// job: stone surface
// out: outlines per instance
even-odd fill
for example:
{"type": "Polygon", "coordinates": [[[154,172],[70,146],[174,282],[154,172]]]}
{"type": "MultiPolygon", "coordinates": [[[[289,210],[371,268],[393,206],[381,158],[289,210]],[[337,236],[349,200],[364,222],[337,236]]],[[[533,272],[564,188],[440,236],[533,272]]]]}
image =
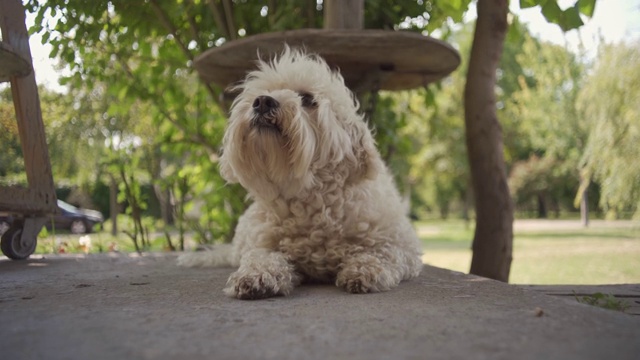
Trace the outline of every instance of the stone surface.
{"type": "Polygon", "coordinates": [[[632,315],[640,316],[640,284],[617,284],[615,285],[529,285],[524,287],[544,294],[563,297],[567,297],[571,299],[579,299],[584,302],[590,299],[594,301],[600,298],[599,302],[602,306],[608,301],[612,302],[609,306],[620,308],[624,308],[624,313],[632,315]]]}
{"type": "Polygon", "coordinates": [[[426,266],[419,278],[402,284],[391,292],[352,296],[330,285],[303,285],[290,296],[257,301],[242,301],[225,297],[221,290],[232,269],[186,269],[176,267],[174,255],[148,255],[140,258],[123,255],[94,255],[90,256],[54,256],[17,262],[0,259],[0,358],[9,359],[464,359],[637,359],[640,351],[640,317],[602,309],[481,278],[426,266]]]}

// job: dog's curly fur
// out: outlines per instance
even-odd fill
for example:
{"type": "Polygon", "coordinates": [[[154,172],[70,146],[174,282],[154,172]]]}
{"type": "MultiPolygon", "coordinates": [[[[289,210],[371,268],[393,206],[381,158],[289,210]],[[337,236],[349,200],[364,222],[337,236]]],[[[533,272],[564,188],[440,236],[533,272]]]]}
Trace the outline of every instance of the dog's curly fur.
{"type": "Polygon", "coordinates": [[[406,280],[417,276],[422,268],[421,250],[417,236],[403,210],[400,197],[376,148],[371,132],[358,111],[358,105],[339,73],[332,71],[322,58],[288,48],[271,62],[259,61],[258,70],[249,73],[243,84],[237,87],[241,92],[232,105],[230,120],[225,134],[220,165],[222,175],[228,182],[238,182],[247,189],[253,202],[239,221],[232,244],[215,246],[211,251],[183,254],[178,261],[182,266],[240,266],[231,276],[224,291],[230,296],[242,299],[255,299],[288,294],[304,280],[331,282],[351,293],[386,291],[406,280]]]}

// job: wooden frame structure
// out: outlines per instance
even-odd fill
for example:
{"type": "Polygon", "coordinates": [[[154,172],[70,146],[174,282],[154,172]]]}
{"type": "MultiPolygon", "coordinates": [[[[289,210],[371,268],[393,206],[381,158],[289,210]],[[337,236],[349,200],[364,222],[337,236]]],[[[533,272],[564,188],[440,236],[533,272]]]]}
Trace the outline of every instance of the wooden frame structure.
{"type": "Polygon", "coordinates": [[[205,81],[225,88],[225,96],[230,99],[238,95],[229,91],[235,84],[243,79],[247,72],[254,69],[259,53],[265,60],[282,52],[286,43],[291,46],[305,49],[322,56],[331,67],[339,68],[347,86],[357,95],[368,92],[406,90],[425,86],[448,75],[460,65],[461,60],[458,52],[450,45],[442,41],[414,32],[371,29],[363,29],[365,0],[324,0],[324,29],[301,29],[258,34],[227,42],[221,46],[211,48],[195,58],[194,65],[199,74],[205,81]]]}
{"type": "Polygon", "coordinates": [[[33,70],[28,31],[25,24],[25,13],[21,0],[0,0],[0,27],[2,38],[0,45],[0,82],[10,81],[11,88],[28,185],[27,187],[13,186],[0,187],[0,212],[7,212],[20,216],[2,237],[2,251],[9,257],[16,259],[28,257],[35,249],[37,235],[46,221],[46,216],[56,211],[56,198],[37,87],[33,70]]]}

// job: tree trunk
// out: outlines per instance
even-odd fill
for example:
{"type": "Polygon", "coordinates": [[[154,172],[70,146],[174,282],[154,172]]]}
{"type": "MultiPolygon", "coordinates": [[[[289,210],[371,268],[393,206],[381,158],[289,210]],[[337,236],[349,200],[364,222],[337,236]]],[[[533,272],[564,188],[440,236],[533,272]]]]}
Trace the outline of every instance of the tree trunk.
{"type": "Polygon", "coordinates": [[[470,180],[469,180],[464,191],[462,195],[463,204],[462,216],[465,221],[465,228],[469,228],[471,220],[470,210],[473,205],[473,185],[470,180]]]}
{"type": "Polygon", "coordinates": [[[548,211],[546,201],[546,197],[542,194],[538,194],[537,197],[538,208],[538,212],[537,217],[540,219],[544,219],[548,218],[548,211]]]}
{"type": "Polygon", "coordinates": [[[363,29],[364,25],[364,0],[324,0],[324,29],[363,29]]]}
{"type": "Polygon", "coordinates": [[[467,147],[475,199],[476,225],[473,243],[473,255],[470,273],[506,282],[508,282],[512,257],[513,227],[513,206],[508,188],[506,170],[503,154],[502,130],[497,118],[495,94],[496,72],[502,52],[503,44],[508,25],[507,20],[508,0],[479,0],[477,5],[478,16],[470,58],[464,96],[465,104],[465,119],[467,147]]]}
{"type": "MultiPolygon", "coordinates": [[[[157,184],[153,184],[153,189],[160,206],[161,216],[164,223],[169,226],[174,225],[174,211],[173,206],[171,200],[171,193],[169,189],[163,189],[163,187],[157,184]]],[[[157,178],[159,179],[160,174],[156,174],[157,178]]]]}
{"type": "Polygon", "coordinates": [[[117,236],[118,230],[117,222],[118,208],[117,196],[118,194],[118,185],[113,175],[110,175],[109,197],[110,201],[110,217],[112,225],[111,232],[112,236],[117,236]]]}
{"type": "Polygon", "coordinates": [[[583,227],[587,227],[589,226],[588,205],[588,186],[583,192],[581,198],[580,204],[581,222],[583,227]]]}

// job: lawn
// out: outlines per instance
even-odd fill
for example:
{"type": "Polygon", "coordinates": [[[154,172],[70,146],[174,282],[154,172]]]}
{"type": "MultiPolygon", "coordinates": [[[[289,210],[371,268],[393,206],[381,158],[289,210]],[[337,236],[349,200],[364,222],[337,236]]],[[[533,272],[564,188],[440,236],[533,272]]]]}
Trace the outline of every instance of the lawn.
{"type": "MultiPolygon", "coordinates": [[[[510,282],[516,284],[601,284],[640,283],[640,222],[620,221],[611,222],[593,221],[588,229],[581,227],[579,221],[569,220],[517,220],[514,226],[514,258],[511,270],[510,282]]],[[[462,220],[432,221],[414,223],[419,235],[423,242],[425,253],[423,259],[424,263],[467,273],[471,262],[471,240],[473,236],[473,224],[467,225],[462,220]]],[[[67,252],[95,252],[117,250],[125,252],[135,251],[130,239],[123,234],[113,238],[107,231],[89,235],[91,242],[90,248],[83,248],[79,241],[80,236],[67,234],[50,234],[40,239],[36,253],[43,254],[57,252],[62,248],[67,252]]],[[[152,242],[151,251],[166,251],[166,242],[163,235],[158,235],[152,242]]],[[[177,243],[177,234],[172,241],[177,243]]]]}
{"type": "MultiPolygon", "coordinates": [[[[514,227],[514,248],[510,282],[517,284],[601,284],[640,283],[640,223],[625,221],[606,222],[602,221],[593,221],[588,228],[581,227],[578,221],[558,220],[517,220],[514,227]]],[[[467,225],[462,221],[441,221],[419,222],[415,224],[419,235],[424,244],[425,254],[422,259],[427,264],[463,272],[468,272],[471,260],[471,240],[473,236],[473,225],[467,225]]]]}

